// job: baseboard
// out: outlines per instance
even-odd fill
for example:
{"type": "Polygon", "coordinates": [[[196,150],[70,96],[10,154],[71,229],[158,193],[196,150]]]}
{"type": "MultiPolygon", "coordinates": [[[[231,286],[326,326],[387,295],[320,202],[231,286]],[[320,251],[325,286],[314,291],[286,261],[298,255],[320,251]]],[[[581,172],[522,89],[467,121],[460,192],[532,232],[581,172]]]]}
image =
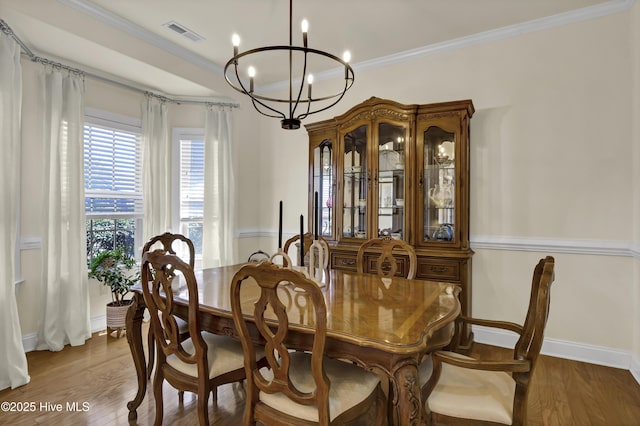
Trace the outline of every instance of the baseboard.
{"type": "Polygon", "coordinates": [[[637,357],[633,356],[631,362],[630,372],[638,383],[640,384],[640,359],[637,357]]]}
{"type": "MultiPolygon", "coordinates": [[[[628,369],[640,385],[640,360],[629,352],[598,346],[565,341],[557,339],[548,338],[544,341],[541,353],[547,355],[617,368],[628,369]]],[[[472,326],[476,342],[501,347],[513,347],[517,341],[514,334],[509,332],[480,326],[472,326]]],[[[37,333],[31,333],[23,336],[23,346],[26,353],[35,350],[37,341],[37,333]]],[[[106,315],[91,318],[91,332],[95,333],[106,329],[106,315]]]]}
{"type": "MultiPolygon", "coordinates": [[[[30,352],[36,350],[37,342],[37,337],[38,333],[32,333],[23,335],[22,341],[24,350],[26,352],[30,352]]],[[[93,317],[90,320],[91,334],[95,333],[106,329],[106,314],[101,316],[93,317]]]]}
{"type": "Polygon", "coordinates": [[[36,349],[37,339],[37,333],[29,333],[31,334],[23,335],[22,341],[25,353],[26,352],[30,352],[35,350],[36,349]]]}
{"type": "MultiPolygon", "coordinates": [[[[630,351],[626,351],[593,345],[573,342],[550,338],[545,338],[541,352],[542,354],[556,357],[629,370],[640,385],[640,362],[630,351]]],[[[507,331],[480,326],[472,326],[475,342],[501,347],[508,347],[512,348],[515,344],[517,339],[515,334],[507,331]]]]}
{"type": "Polygon", "coordinates": [[[90,323],[91,331],[92,334],[101,331],[106,330],[106,315],[100,315],[102,316],[93,317],[90,319],[90,323]]]}

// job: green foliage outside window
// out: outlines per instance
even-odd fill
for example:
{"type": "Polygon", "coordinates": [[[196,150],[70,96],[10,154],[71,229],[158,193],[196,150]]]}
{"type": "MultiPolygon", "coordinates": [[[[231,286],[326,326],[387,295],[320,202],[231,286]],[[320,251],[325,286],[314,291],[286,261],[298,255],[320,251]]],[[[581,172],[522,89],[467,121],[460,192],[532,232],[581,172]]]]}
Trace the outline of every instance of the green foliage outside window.
{"type": "Polygon", "coordinates": [[[91,219],[87,220],[87,258],[92,259],[96,254],[106,250],[113,250],[119,247],[123,248],[127,255],[134,257],[135,251],[135,225],[136,219],[130,218],[125,219],[91,219]]]}

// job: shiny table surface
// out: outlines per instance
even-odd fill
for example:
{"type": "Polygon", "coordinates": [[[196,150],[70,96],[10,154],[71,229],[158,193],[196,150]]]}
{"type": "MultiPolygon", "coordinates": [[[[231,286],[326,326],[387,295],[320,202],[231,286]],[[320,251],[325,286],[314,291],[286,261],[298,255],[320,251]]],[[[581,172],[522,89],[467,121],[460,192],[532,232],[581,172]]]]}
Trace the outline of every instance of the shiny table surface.
{"type": "MultiPolygon", "coordinates": [[[[406,425],[420,419],[420,413],[415,413],[415,399],[420,397],[417,381],[417,366],[424,355],[449,343],[453,330],[453,322],[459,314],[458,287],[454,284],[397,277],[386,279],[370,274],[361,274],[330,269],[324,273],[321,285],[327,307],[327,351],[329,356],[348,358],[366,367],[381,369],[389,375],[399,400],[394,406],[393,423],[406,425]]],[[[233,277],[242,264],[195,271],[199,289],[199,302],[203,329],[217,333],[235,335],[230,304],[230,288],[233,277]]],[[[279,290],[287,309],[290,322],[289,327],[302,336],[312,333],[311,315],[303,293],[295,291],[290,285],[280,285],[279,290]]],[[[244,313],[251,315],[258,292],[258,286],[246,285],[242,294],[244,313]]],[[[137,352],[142,352],[142,339],[135,330],[128,334],[135,361],[137,352]]],[[[133,317],[136,310],[145,310],[140,286],[134,287],[137,303],[130,309],[132,326],[136,325],[133,317]]],[[[178,302],[187,300],[186,286],[177,280],[174,284],[175,298],[178,302]]],[[[139,377],[143,366],[136,362],[139,377]]]]}
{"type": "MultiPolygon", "coordinates": [[[[395,352],[413,352],[427,346],[427,331],[447,323],[457,314],[458,299],[454,293],[455,284],[399,278],[384,279],[375,275],[351,273],[329,269],[328,278],[326,273],[321,284],[327,306],[327,327],[329,336],[358,342],[362,346],[372,346],[395,352]]],[[[229,292],[234,273],[243,265],[233,265],[225,267],[196,271],[196,279],[199,284],[199,300],[201,311],[228,318],[232,318],[229,292]]],[[[283,285],[279,290],[286,305],[291,327],[303,331],[313,325],[308,323],[310,317],[304,294],[293,290],[291,286],[283,285]]],[[[242,295],[244,312],[250,315],[258,295],[258,286],[245,285],[242,295]]],[[[186,287],[181,284],[176,296],[187,302],[186,287]]]]}

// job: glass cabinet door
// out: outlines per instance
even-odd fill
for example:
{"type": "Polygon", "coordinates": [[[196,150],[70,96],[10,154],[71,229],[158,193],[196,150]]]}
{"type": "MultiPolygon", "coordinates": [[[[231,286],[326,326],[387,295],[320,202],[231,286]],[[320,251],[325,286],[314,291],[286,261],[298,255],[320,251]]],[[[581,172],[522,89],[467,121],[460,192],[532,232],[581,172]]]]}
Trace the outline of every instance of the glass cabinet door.
{"type": "Polygon", "coordinates": [[[378,124],[377,131],[378,151],[377,178],[377,236],[390,236],[396,239],[406,239],[405,230],[405,143],[407,136],[407,131],[405,127],[384,122],[378,124]]]}
{"type": "Polygon", "coordinates": [[[329,239],[333,236],[333,204],[334,200],[333,161],[333,145],[331,139],[326,139],[313,149],[313,191],[318,193],[318,217],[313,219],[318,221],[318,229],[319,235],[329,239]]]}
{"type": "Polygon", "coordinates": [[[423,219],[423,242],[430,242],[439,241],[444,242],[455,242],[456,230],[456,181],[456,146],[455,133],[447,131],[437,126],[430,126],[424,131],[423,140],[424,177],[422,198],[424,202],[423,219]]]}
{"type": "Polygon", "coordinates": [[[344,147],[343,170],[343,205],[342,228],[342,237],[365,239],[367,234],[367,206],[369,170],[367,168],[367,149],[368,129],[365,124],[343,135],[344,147]]]}

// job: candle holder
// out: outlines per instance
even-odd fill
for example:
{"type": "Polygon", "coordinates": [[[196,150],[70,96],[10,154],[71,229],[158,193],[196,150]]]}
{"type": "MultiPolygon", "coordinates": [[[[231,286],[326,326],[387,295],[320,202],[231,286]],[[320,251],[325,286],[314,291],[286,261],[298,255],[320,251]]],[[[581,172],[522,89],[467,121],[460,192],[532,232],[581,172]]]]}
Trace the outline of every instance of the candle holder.
{"type": "Polygon", "coordinates": [[[290,258],[287,253],[286,254],[282,248],[278,248],[277,252],[273,254],[270,258],[270,262],[275,263],[277,262],[273,261],[279,257],[282,259],[282,266],[286,268],[290,268],[294,265],[293,264],[290,258]]]}
{"type": "Polygon", "coordinates": [[[309,249],[309,276],[317,282],[322,281],[323,273],[328,269],[329,259],[329,248],[327,243],[323,240],[316,239],[312,243],[309,249]]]}

